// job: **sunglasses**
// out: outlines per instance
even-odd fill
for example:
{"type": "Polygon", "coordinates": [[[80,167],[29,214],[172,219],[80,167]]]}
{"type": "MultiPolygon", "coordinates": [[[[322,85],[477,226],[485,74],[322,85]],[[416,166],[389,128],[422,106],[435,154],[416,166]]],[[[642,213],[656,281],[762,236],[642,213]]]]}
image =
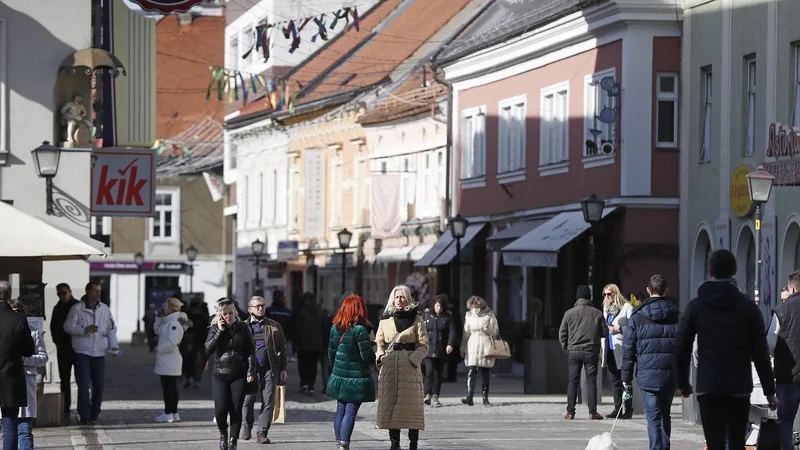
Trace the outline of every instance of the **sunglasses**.
{"type": "Polygon", "coordinates": [[[225,306],[232,305],[234,302],[234,300],[229,298],[222,298],[217,301],[217,305],[221,306],[225,306]]]}
{"type": "Polygon", "coordinates": [[[614,294],[610,292],[607,292],[603,294],[605,297],[612,297],[614,294]]]}
{"type": "Polygon", "coordinates": [[[256,305],[252,305],[249,307],[256,309],[261,309],[265,308],[265,304],[258,304],[256,305]]]}

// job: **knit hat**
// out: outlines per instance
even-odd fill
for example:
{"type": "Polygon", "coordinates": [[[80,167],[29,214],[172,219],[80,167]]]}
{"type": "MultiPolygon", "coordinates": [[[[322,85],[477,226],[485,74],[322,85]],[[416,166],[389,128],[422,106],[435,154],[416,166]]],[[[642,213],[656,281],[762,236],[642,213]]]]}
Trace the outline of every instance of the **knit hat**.
{"type": "Polygon", "coordinates": [[[586,299],[591,300],[591,292],[589,286],[585,285],[581,285],[579,286],[578,286],[576,295],[577,299],[586,299]]]}

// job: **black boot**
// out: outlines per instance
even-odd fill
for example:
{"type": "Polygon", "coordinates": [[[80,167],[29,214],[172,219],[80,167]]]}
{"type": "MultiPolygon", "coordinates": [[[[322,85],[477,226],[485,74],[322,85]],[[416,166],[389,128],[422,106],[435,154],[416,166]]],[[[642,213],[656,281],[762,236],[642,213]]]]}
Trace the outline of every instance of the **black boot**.
{"type": "Polygon", "coordinates": [[[391,443],[390,450],[400,450],[400,430],[389,430],[390,442],[391,443]]]}
{"type": "Polygon", "coordinates": [[[229,450],[228,441],[228,433],[226,432],[220,432],[220,450],[229,450]]]}
{"type": "Polygon", "coordinates": [[[486,368],[482,368],[482,375],[483,376],[482,383],[482,388],[483,406],[491,406],[488,397],[489,397],[490,377],[491,376],[490,369],[486,368]]]}
{"type": "Polygon", "coordinates": [[[630,399],[624,402],[624,412],[620,415],[620,419],[632,419],[633,411],[632,399],[630,399]]]}
{"type": "Polygon", "coordinates": [[[242,428],[241,435],[241,439],[248,441],[252,438],[252,425],[245,424],[242,428]]]}
{"type": "Polygon", "coordinates": [[[616,419],[619,413],[619,407],[615,407],[613,411],[605,416],[608,419],[616,419]]]}
{"type": "Polygon", "coordinates": [[[410,429],[408,433],[409,440],[410,442],[409,446],[409,450],[418,450],[419,430],[414,430],[410,429]]]}
{"type": "Polygon", "coordinates": [[[477,367],[468,367],[467,390],[467,394],[466,398],[462,399],[462,404],[473,406],[474,404],[473,399],[476,382],[477,372],[477,367]]]}

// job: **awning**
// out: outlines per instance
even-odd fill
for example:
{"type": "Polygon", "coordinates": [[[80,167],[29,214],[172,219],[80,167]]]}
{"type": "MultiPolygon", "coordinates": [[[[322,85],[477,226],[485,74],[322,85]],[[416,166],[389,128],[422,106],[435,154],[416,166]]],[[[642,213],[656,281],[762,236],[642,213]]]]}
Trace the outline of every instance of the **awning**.
{"type": "MultiPolygon", "coordinates": [[[[443,265],[448,265],[456,255],[457,251],[454,238],[451,243],[437,258],[432,265],[438,266],[443,265]]],[[[478,224],[468,225],[463,238],[460,241],[462,251],[474,238],[477,234],[487,226],[486,222],[478,224]]]]}
{"type": "Polygon", "coordinates": [[[549,219],[539,219],[537,220],[530,220],[517,222],[487,239],[487,249],[494,252],[498,252],[505,246],[534,229],[548,220],[549,219]]]}
{"type": "MultiPolygon", "coordinates": [[[[557,267],[557,261],[558,251],[566,244],[586,231],[590,225],[585,221],[582,211],[572,211],[561,213],[502,248],[503,261],[506,266],[557,267]]],[[[604,210],[602,217],[603,219],[617,208],[609,207],[604,210]]]]}
{"type": "Polygon", "coordinates": [[[418,260],[414,267],[430,267],[436,260],[451,244],[454,240],[449,230],[446,230],[439,238],[430,250],[428,250],[424,256],[418,260]]]}
{"type": "Polygon", "coordinates": [[[383,248],[376,256],[376,261],[385,263],[409,261],[417,261],[425,255],[434,246],[428,245],[424,245],[420,246],[410,246],[390,248],[383,248]]]}
{"type": "Polygon", "coordinates": [[[23,212],[4,202],[0,202],[0,221],[3,225],[3,230],[0,234],[0,257],[41,257],[47,261],[77,259],[84,259],[90,255],[102,255],[102,243],[88,238],[77,238],[73,232],[64,231],[47,223],[42,220],[23,212]]]}

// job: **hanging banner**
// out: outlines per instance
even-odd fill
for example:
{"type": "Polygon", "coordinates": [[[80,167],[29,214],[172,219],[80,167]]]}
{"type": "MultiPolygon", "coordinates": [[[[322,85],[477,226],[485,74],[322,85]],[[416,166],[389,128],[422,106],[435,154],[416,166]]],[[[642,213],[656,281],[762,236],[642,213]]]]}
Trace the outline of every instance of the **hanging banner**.
{"type": "Polygon", "coordinates": [[[401,226],[401,204],[401,189],[402,183],[400,174],[373,174],[371,178],[371,198],[370,213],[371,237],[378,239],[383,239],[398,236],[401,226]]]}
{"type": "Polygon", "coordinates": [[[195,5],[200,4],[203,0],[129,0],[132,2],[140,6],[143,10],[161,13],[166,15],[181,12],[186,12],[195,5]]]}
{"type": "Polygon", "coordinates": [[[206,182],[211,195],[214,202],[218,202],[224,198],[224,184],[222,179],[217,175],[207,171],[202,173],[206,182]]]}

